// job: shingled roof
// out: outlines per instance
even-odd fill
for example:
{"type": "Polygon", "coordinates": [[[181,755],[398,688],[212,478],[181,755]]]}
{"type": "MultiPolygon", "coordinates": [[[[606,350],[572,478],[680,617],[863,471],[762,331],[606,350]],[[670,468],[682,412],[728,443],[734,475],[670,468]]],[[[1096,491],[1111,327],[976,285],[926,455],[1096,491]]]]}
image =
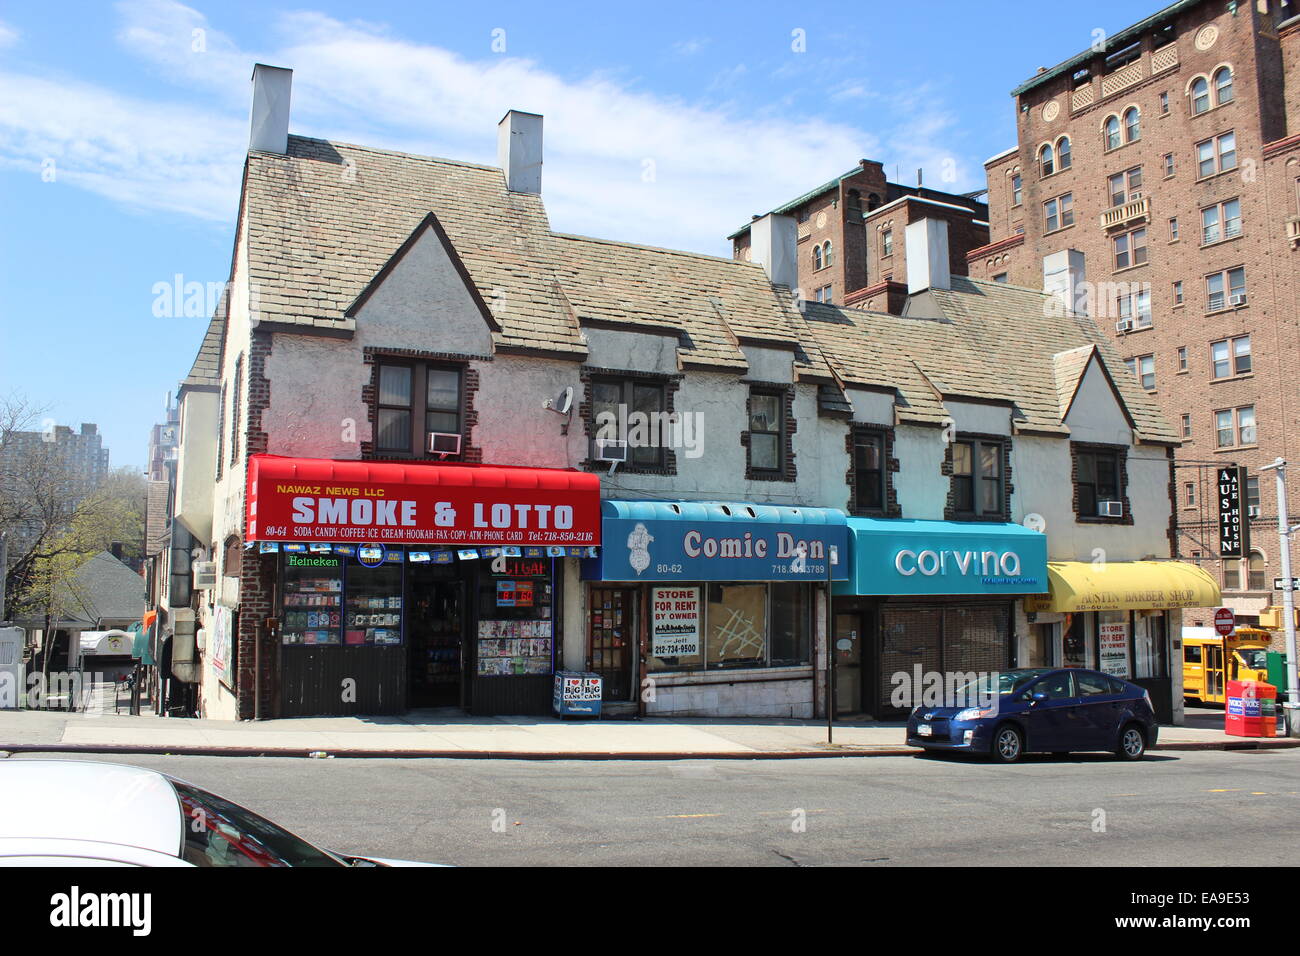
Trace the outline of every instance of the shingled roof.
{"type": "Polygon", "coordinates": [[[582,353],[586,351],[566,301],[554,278],[556,269],[549,225],[540,196],[507,191],[503,172],[497,168],[290,135],[286,154],[250,151],[246,183],[246,203],[249,283],[256,290],[259,321],[280,325],[351,331],[356,321],[345,314],[362,291],[431,212],[438,218],[483,299],[491,303],[503,330],[492,333],[497,348],[582,353]]]}
{"type": "Polygon", "coordinates": [[[1074,364],[1074,388],[1093,350],[1109,373],[1136,428],[1139,440],[1175,444],[1178,439],[1153,402],[1129,373],[1113,374],[1124,367],[1100,329],[1087,317],[1061,312],[1052,297],[1036,290],[954,276],[951,289],[929,291],[941,314],[938,318],[919,318],[809,303],[804,311],[808,330],[833,368],[846,383],[897,389],[898,421],[936,425],[948,417],[945,401],[970,399],[1008,403],[1018,431],[1067,435],[1069,431],[1062,421],[1062,377],[1068,378],[1074,364]]]}

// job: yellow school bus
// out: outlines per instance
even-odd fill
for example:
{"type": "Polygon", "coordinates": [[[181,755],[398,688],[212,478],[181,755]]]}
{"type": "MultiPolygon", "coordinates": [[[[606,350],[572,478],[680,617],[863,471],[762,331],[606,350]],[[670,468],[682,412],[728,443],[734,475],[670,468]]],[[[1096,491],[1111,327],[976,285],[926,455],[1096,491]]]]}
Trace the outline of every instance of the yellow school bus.
{"type": "Polygon", "coordinates": [[[1205,703],[1225,704],[1227,684],[1230,680],[1267,681],[1266,655],[1269,645],[1269,632],[1242,626],[1226,638],[1221,637],[1211,628],[1184,628],[1183,645],[1184,664],[1183,668],[1184,698],[1205,703]]]}

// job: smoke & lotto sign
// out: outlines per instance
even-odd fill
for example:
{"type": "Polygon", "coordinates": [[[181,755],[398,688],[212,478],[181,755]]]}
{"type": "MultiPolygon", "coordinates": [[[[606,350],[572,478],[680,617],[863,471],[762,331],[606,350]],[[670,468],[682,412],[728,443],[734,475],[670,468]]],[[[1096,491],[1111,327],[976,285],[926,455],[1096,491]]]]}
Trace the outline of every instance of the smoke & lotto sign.
{"type": "Polygon", "coordinates": [[[255,456],[250,462],[248,501],[249,540],[319,542],[371,541],[397,543],[480,545],[593,545],[599,543],[598,477],[593,474],[541,469],[329,461],[255,456]]]}

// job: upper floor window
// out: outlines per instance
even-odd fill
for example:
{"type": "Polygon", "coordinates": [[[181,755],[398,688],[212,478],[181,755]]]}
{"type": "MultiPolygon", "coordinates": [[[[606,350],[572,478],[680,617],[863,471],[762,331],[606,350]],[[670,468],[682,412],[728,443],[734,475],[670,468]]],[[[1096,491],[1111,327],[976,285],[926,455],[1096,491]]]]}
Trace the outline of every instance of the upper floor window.
{"type": "Polygon", "coordinates": [[[1104,135],[1105,147],[1107,150],[1117,148],[1121,145],[1120,122],[1118,116],[1112,116],[1107,117],[1104,126],[1104,135]]]}
{"type": "Polygon", "coordinates": [[[1215,411],[1216,447],[1223,448],[1254,445],[1256,440],[1255,407],[1251,405],[1230,409],[1215,411]]]}
{"type": "Polygon", "coordinates": [[[886,433],[882,431],[854,428],[852,438],[853,443],[852,480],[854,510],[858,513],[866,512],[885,513],[887,504],[886,433]]]}
{"type": "Polygon", "coordinates": [[[1072,194],[1068,193],[1044,203],[1045,231],[1050,232],[1073,224],[1073,205],[1072,194]]]}
{"type": "Polygon", "coordinates": [[[1249,334],[1215,342],[1211,344],[1213,376],[1216,379],[1246,374],[1252,371],[1251,341],[1249,334]]]}
{"type": "Polygon", "coordinates": [[[1140,228],[1127,233],[1116,236],[1112,239],[1114,260],[1114,268],[1117,270],[1147,263],[1146,228],[1140,228]]]}
{"type": "Polygon", "coordinates": [[[1238,267],[1206,276],[1207,311],[1213,312],[1245,304],[1246,286],[1243,267],[1238,267]]]}
{"type": "Polygon", "coordinates": [[[1139,140],[1141,135],[1140,128],[1140,115],[1139,110],[1135,107],[1131,107],[1124,112],[1124,129],[1126,142],[1133,142],[1139,140]]]}
{"type": "Polygon", "coordinates": [[[1106,517],[1123,518],[1123,514],[1110,514],[1110,503],[1122,501],[1123,491],[1121,486],[1122,470],[1122,453],[1113,449],[1076,449],[1076,479],[1075,486],[1077,515],[1082,518],[1106,517]]]}
{"type": "Polygon", "coordinates": [[[1213,79],[1215,98],[1218,105],[1223,105],[1233,101],[1233,81],[1231,69],[1225,66],[1215,72],[1213,79]]]}
{"type": "Polygon", "coordinates": [[[832,285],[828,284],[817,289],[815,295],[818,302],[826,304],[831,304],[832,300],[832,285]]]}
{"type": "Polygon", "coordinates": [[[1039,156],[1041,175],[1045,177],[1053,174],[1055,170],[1054,165],[1054,152],[1051,144],[1047,144],[1041,147],[1039,156]]]}
{"type": "Polygon", "coordinates": [[[881,234],[881,253],[882,257],[892,256],[893,252],[892,228],[885,228],[881,234]]]}
{"type": "Polygon", "coordinates": [[[1144,389],[1150,391],[1155,389],[1156,385],[1154,355],[1149,354],[1126,359],[1125,362],[1129,369],[1139,380],[1144,389]]]}
{"type": "Polygon", "coordinates": [[[1234,198],[1202,209],[1203,244],[1209,244],[1241,235],[1241,222],[1240,199],[1234,198]]]}
{"type": "Polygon", "coordinates": [[[1022,202],[1022,178],[1020,174],[1017,174],[1012,177],[1012,206],[1019,206],[1022,202]]]}
{"type": "Polygon", "coordinates": [[[236,362],[231,407],[231,427],[229,456],[230,464],[234,465],[238,459],[239,451],[239,435],[242,400],[243,356],[239,355],[236,362]]]}
{"type": "Polygon", "coordinates": [[[753,390],[749,398],[749,465],[753,471],[780,472],[784,467],[784,396],[776,392],[753,390]]]}
{"type": "Polygon", "coordinates": [[[1209,84],[1206,78],[1198,77],[1193,80],[1191,88],[1191,101],[1193,114],[1199,114],[1210,110],[1210,101],[1209,84]]]}
{"type": "Polygon", "coordinates": [[[1006,516],[1004,467],[1005,442],[995,440],[972,440],[958,440],[952,446],[953,471],[952,475],[954,511],[958,516],[989,518],[1006,516]]]}
{"type": "Polygon", "coordinates": [[[823,266],[822,248],[820,244],[815,244],[812,251],[813,259],[813,264],[814,270],[820,270],[823,266]]]}
{"type": "Polygon", "coordinates": [[[1236,168],[1235,132],[1230,131],[1197,144],[1196,149],[1198,168],[1198,178],[1203,178],[1236,168]]]}
{"type": "Polygon", "coordinates": [[[1126,171],[1108,177],[1108,184],[1112,207],[1122,206],[1127,202],[1140,198],[1142,182],[1142,167],[1138,166],[1126,171]]]}
{"type": "Polygon", "coordinates": [[[1175,156],[1173,152],[1164,154],[1164,174],[1167,179],[1175,175],[1175,156]]]}
{"type": "Polygon", "coordinates": [[[814,245],[813,251],[814,269],[820,269],[828,267],[832,264],[832,242],[828,240],[819,245],[814,245]]]}
{"type": "Polygon", "coordinates": [[[1168,92],[1162,91],[1159,95],[1160,108],[1162,116],[1169,114],[1169,97],[1168,92]]]}
{"type": "Polygon", "coordinates": [[[1268,590],[1268,584],[1266,576],[1266,565],[1265,558],[1262,552],[1258,550],[1252,550],[1249,557],[1248,578],[1248,589],[1254,591],[1261,591],[1268,590]]]}
{"type": "MultiPolygon", "coordinates": [[[[664,382],[635,378],[592,378],[591,387],[594,437],[605,437],[601,432],[602,423],[625,422],[664,422],[667,409],[666,388],[664,382]]],[[[638,428],[632,423],[625,434],[609,436],[627,442],[627,462],[634,467],[660,468],[665,466],[664,437],[659,427],[638,428]]]]}
{"type": "Polygon", "coordinates": [[[1144,328],[1152,326],[1152,318],[1150,292],[1148,285],[1143,283],[1141,288],[1136,291],[1127,291],[1119,295],[1116,301],[1117,315],[1120,320],[1130,320],[1136,328],[1144,328]]]}
{"type": "Polygon", "coordinates": [[[375,449],[380,454],[425,455],[429,446],[429,435],[435,433],[460,435],[462,431],[461,386],[461,373],[459,369],[429,365],[381,362],[379,366],[375,424],[375,449]]]}
{"type": "Polygon", "coordinates": [[[1056,143],[1058,170],[1065,170],[1070,168],[1072,163],[1070,139],[1066,136],[1062,136],[1056,143]]]}

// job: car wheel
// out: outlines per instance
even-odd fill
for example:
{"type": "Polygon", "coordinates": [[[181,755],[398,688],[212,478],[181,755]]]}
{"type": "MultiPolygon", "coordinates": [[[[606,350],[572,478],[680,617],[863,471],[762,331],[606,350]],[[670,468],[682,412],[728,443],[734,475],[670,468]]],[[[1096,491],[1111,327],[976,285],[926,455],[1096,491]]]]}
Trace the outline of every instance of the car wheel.
{"type": "Polygon", "coordinates": [[[1013,763],[1020,759],[1023,752],[1024,744],[1023,734],[1015,725],[1007,723],[1000,726],[994,731],[991,755],[994,761],[1002,763],[1013,763]]]}
{"type": "Polygon", "coordinates": [[[1116,756],[1121,760],[1132,761],[1139,760],[1144,756],[1146,749],[1145,733],[1137,723],[1129,723],[1121,731],[1118,745],[1115,751],[1116,756]]]}

